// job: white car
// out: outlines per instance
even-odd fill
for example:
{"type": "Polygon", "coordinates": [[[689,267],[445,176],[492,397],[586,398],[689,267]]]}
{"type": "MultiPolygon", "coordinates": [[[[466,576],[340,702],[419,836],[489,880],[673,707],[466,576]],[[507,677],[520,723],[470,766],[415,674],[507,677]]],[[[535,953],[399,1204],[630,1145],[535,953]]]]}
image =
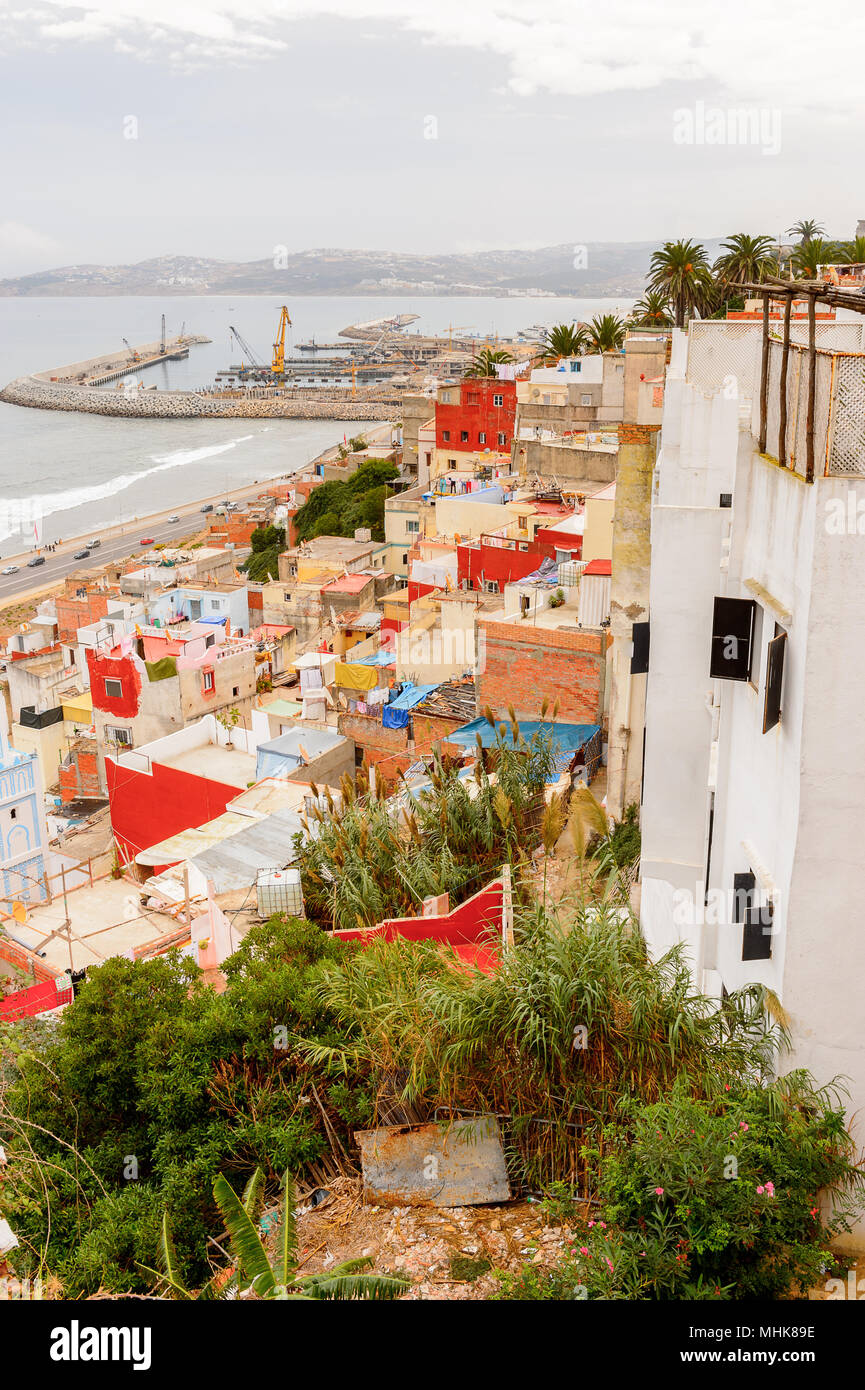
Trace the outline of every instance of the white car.
{"type": "Polygon", "coordinates": [[[12,564],[3,568],[0,574],[5,576],[14,574],[19,571],[19,566],[12,564]]]}

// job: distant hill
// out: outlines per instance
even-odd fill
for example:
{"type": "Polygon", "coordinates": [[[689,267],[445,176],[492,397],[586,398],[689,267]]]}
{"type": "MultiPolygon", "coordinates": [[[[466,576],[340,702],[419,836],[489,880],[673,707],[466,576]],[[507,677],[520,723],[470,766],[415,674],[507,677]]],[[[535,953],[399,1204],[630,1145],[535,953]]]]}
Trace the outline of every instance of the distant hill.
{"type": "MultiPolygon", "coordinates": [[[[261,261],[235,262],[187,256],[161,256],[129,265],[73,265],[0,281],[1,297],[236,294],[325,295],[379,295],[393,293],[441,295],[506,295],[536,292],[585,298],[641,295],[651,252],[659,243],[596,242],[577,247],[570,243],[530,251],[510,250],[430,256],[401,253],[330,249],[307,250],[261,261]]],[[[716,254],[718,241],[704,243],[711,258],[716,254]]]]}

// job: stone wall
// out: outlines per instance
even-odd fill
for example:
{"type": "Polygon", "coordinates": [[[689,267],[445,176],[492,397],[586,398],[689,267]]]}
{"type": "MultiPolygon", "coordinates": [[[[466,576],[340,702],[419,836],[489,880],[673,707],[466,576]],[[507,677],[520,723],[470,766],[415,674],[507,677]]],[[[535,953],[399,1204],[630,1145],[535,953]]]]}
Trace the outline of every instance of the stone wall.
{"type": "Polygon", "coordinates": [[[82,387],[44,381],[35,376],[17,378],[0,392],[0,401],[33,408],[135,418],[260,418],[342,419],[349,420],[389,420],[400,414],[399,396],[392,392],[372,391],[367,395],[348,399],[345,393],[333,391],[287,393],[277,396],[245,397],[216,393],[212,395],[183,391],[141,390],[129,391],[82,387]]]}

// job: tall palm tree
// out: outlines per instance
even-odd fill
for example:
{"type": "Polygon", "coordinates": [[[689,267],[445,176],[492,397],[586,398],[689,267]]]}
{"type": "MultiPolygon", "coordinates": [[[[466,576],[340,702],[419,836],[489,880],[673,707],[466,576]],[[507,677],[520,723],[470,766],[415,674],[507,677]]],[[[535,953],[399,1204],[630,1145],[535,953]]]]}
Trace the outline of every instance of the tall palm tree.
{"type": "Polygon", "coordinates": [[[584,324],[569,323],[561,323],[544,330],[542,342],[545,363],[555,365],[562,357],[576,357],[586,352],[587,334],[584,324]]]}
{"type": "Polygon", "coordinates": [[[641,299],[634,304],[630,317],[630,324],[635,327],[648,327],[659,328],[672,326],[673,322],[670,303],[665,292],[657,290],[647,290],[641,299]]]}
{"type": "Polygon", "coordinates": [[[832,264],[838,259],[838,247],[835,242],[813,237],[807,241],[803,241],[794,249],[792,263],[796,278],[814,280],[818,278],[818,266],[832,264]]]}
{"type": "Polygon", "coordinates": [[[652,254],[646,289],[665,292],[673,307],[676,327],[683,328],[687,317],[695,312],[703,312],[712,302],[714,286],[710,269],[703,246],[684,239],[667,243],[652,254]]]}
{"type": "Polygon", "coordinates": [[[788,233],[799,237],[803,244],[808,242],[815,238],[821,238],[826,236],[825,228],[820,223],[813,219],[801,219],[788,229],[788,233]]]}
{"type": "Polygon", "coordinates": [[[607,314],[602,316],[596,316],[588,326],[588,338],[587,353],[592,354],[599,354],[621,350],[624,343],[627,327],[625,320],[613,314],[607,314]]]}
{"type": "Polygon", "coordinates": [[[513,361],[512,354],[502,349],[483,348],[475,356],[464,374],[467,377],[477,378],[482,377],[493,377],[497,375],[495,368],[496,364],[505,364],[513,361]]]}
{"type": "Polygon", "coordinates": [[[840,243],[837,248],[838,261],[846,264],[865,264],[865,237],[859,236],[850,241],[840,243]]]}
{"type": "Polygon", "coordinates": [[[714,265],[714,272],[721,288],[748,282],[760,282],[776,273],[775,244],[771,237],[764,235],[752,236],[745,234],[735,234],[722,244],[723,255],[719,256],[714,265]]]}

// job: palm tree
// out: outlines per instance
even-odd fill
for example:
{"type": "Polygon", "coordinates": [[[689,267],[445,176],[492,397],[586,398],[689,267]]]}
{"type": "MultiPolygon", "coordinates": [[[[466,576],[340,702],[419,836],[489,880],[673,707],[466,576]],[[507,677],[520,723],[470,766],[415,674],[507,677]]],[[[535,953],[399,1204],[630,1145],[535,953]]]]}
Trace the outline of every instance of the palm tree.
{"type": "Polygon", "coordinates": [[[627,328],[626,322],[621,318],[612,314],[594,317],[588,327],[588,343],[587,352],[592,355],[618,351],[622,348],[625,339],[627,328]]]}
{"type": "Polygon", "coordinates": [[[806,241],[802,241],[794,250],[792,260],[793,268],[797,278],[813,280],[818,279],[818,266],[832,264],[838,259],[838,247],[835,242],[813,237],[806,241]]]}
{"type": "Polygon", "coordinates": [[[722,244],[723,254],[715,261],[714,272],[721,288],[748,282],[758,282],[768,278],[776,272],[775,243],[771,237],[764,235],[752,236],[745,234],[735,234],[722,244]]]}
{"type": "Polygon", "coordinates": [[[545,363],[555,365],[561,358],[577,357],[586,351],[587,333],[584,324],[567,324],[561,323],[544,330],[542,342],[545,363]]]}
{"type": "Polygon", "coordinates": [[[787,230],[789,234],[798,236],[803,245],[813,239],[825,237],[825,228],[814,219],[801,219],[787,230]]]}
{"type": "MultiPolygon", "coordinates": [[[[271,1258],[258,1232],[254,1215],[264,1188],[263,1170],[257,1167],[240,1198],[222,1174],[213,1183],[214,1197],[227,1227],[238,1272],[222,1285],[221,1296],[226,1297],[228,1292],[253,1293],[263,1299],[312,1301],[362,1299],[381,1300],[399,1298],[410,1286],[409,1281],[401,1277],[364,1274],[373,1261],[367,1257],[348,1261],[325,1272],[298,1277],[298,1250],[294,1211],[296,1199],[294,1184],[289,1173],[285,1173],[282,1184],[283,1196],[277,1234],[275,1258],[271,1258]]],[[[220,1276],[215,1276],[197,1295],[187,1290],[180,1277],[166,1216],[159,1250],[164,1270],[159,1277],[166,1281],[176,1297],[186,1299],[219,1297],[216,1288],[220,1276]]]]}
{"type": "Polygon", "coordinates": [[[845,264],[865,264],[865,237],[859,236],[850,241],[841,243],[837,247],[838,261],[845,264]]]}
{"type": "Polygon", "coordinates": [[[635,327],[671,327],[673,322],[668,296],[663,291],[647,290],[639,301],[634,304],[630,318],[630,324],[635,327]]]}
{"type": "Polygon", "coordinates": [[[652,254],[647,289],[663,292],[673,305],[676,327],[684,328],[686,317],[695,312],[702,312],[711,304],[714,287],[710,269],[703,246],[686,239],[667,243],[652,254]]]}
{"type": "Polygon", "coordinates": [[[496,364],[505,364],[514,361],[512,356],[507,350],[484,348],[478,352],[465,372],[464,376],[473,378],[486,377],[493,377],[497,375],[495,368],[496,364]]]}

